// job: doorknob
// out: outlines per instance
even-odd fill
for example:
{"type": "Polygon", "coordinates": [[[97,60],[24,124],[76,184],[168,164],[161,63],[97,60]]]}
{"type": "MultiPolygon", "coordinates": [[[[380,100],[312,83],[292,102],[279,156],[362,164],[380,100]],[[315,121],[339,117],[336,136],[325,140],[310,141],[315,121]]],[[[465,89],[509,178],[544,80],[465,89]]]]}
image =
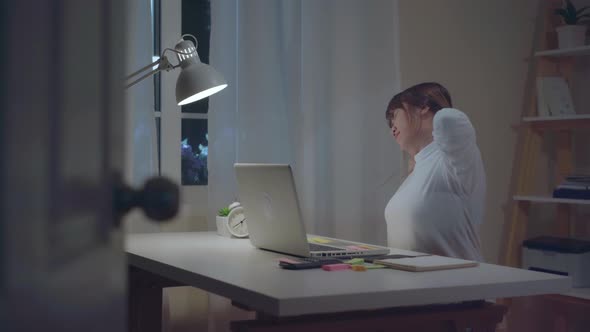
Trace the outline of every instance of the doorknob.
{"type": "Polygon", "coordinates": [[[147,180],[143,187],[139,190],[135,189],[124,183],[120,175],[116,175],[114,180],[113,203],[114,221],[117,228],[120,224],[123,216],[128,212],[135,207],[141,208],[147,217],[158,222],[165,221],[171,219],[177,214],[179,207],[179,199],[180,193],[179,186],[167,178],[161,177],[154,177],[147,180]]]}

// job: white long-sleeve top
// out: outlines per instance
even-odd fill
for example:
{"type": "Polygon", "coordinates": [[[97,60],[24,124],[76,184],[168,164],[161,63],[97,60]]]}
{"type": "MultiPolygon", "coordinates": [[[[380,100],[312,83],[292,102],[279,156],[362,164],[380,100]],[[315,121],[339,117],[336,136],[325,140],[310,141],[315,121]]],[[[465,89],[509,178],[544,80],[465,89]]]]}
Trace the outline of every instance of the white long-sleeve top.
{"type": "Polygon", "coordinates": [[[415,155],[415,167],[390,200],[385,209],[385,217],[387,224],[388,245],[391,247],[466,259],[482,261],[478,229],[483,220],[486,188],[485,174],[480,152],[476,144],[476,137],[474,129],[467,116],[461,111],[449,107],[438,111],[433,118],[433,141],[415,155]]]}

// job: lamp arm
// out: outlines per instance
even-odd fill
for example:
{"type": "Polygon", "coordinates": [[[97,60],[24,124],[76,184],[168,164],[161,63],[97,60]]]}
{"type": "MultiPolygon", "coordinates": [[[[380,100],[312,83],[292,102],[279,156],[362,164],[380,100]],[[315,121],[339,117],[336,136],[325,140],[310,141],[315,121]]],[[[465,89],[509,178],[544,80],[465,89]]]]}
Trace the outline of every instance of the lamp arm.
{"type": "Polygon", "coordinates": [[[140,74],[146,70],[153,67],[154,65],[158,65],[157,68],[150,71],[133,81],[127,84],[124,89],[126,89],[138,83],[144,79],[153,75],[163,70],[168,71],[175,68],[168,60],[166,56],[162,55],[159,59],[148,65],[127,76],[125,79],[127,81],[140,74]]]}
{"type": "Polygon", "coordinates": [[[143,67],[135,72],[134,72],[126,77],[125,80],[127,80],[131,79],[135,76],[139,74],[147,69],[156,65],[159,65],[161,61],[160,57],[159,59],[143,67]]]}
{"type": "Polygon", "coordinates": [[[153,70],[149,72],[137,79],[132,82],[127,84],[125,87],[125,89],[126,89],[138,83],[144,79],[157,73],[163,70],[161,69],[158,66],[158,68],[153,70]]]}
{"type": "Polygon", "coordinates": [[[144,79],[153,75],[163,70],[169,71],[176,68],[180,66],[180,62],[176,65],[172,65],[164,54],[169,51],[179,54],[190,55],[191,53],[184,52],[175,50],[174,49],[166,48],[162,53],[161,58],[147,65],[126,77],[125,82],[141,74],[148,69],[154,67],[152,66],[159,65],[156,69],[150,71],[133,81],[127,84],[124,89],[126,89],[138,83],[144,79]]]}

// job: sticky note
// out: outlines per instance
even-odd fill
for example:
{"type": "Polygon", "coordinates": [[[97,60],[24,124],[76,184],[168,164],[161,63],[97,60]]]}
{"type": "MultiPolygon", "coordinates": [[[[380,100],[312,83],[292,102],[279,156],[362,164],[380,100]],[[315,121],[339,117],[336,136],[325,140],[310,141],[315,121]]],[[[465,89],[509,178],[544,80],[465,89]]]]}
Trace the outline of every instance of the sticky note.
{"type": "Polygon", "coordinates": [[[346,264],[350,264],[355,265],[362,264],[364,263],[364,259],[362,258],[355,258],[345,261],[346,264]]]}
{"type": "Polygon", "coordinates": [[[367,250],[366,248],[358,246],[352,245],[346,246],[347,249],[353,250],[357,250],[362,251],[367,250]]]}
{"type": "Polygon", "coordinates": [[[313,242],[320,243],[328,243],[332,242],[328,239],[317,237],[309,239],[313,242]]]}
{"type": "Polygon", "coordinates": [[[328,265],[323,265],[321,268],[326,271],[332,271],[345,270],[350,268],[350,265],[346,264],[330,264],[328,265]]]}
{"type": "Polygon", "coordinates": [[[282,262],[292,264],[299,264],[302,262],[291,259],[287,258],[281,258],[280,257],[279,262],[282,262]]]}
{"type": "Polygon", "coordinates": [[[361,265],[352,265],[351,268],[353,271],[365,271],[367,270],[365,266],[361,265]]]}

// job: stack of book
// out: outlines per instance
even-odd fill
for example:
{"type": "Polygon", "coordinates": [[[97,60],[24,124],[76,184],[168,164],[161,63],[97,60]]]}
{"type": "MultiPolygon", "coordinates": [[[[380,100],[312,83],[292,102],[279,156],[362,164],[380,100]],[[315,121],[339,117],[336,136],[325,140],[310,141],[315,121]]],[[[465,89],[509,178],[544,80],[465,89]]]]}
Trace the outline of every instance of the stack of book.
{"type": "Polygon", "coordinates": [[[573,175],[567,177],[561,184],[557,186],[553,192],[553,197],[558,198],[581,199],[590,199],[590,175],[573,175]]]}

